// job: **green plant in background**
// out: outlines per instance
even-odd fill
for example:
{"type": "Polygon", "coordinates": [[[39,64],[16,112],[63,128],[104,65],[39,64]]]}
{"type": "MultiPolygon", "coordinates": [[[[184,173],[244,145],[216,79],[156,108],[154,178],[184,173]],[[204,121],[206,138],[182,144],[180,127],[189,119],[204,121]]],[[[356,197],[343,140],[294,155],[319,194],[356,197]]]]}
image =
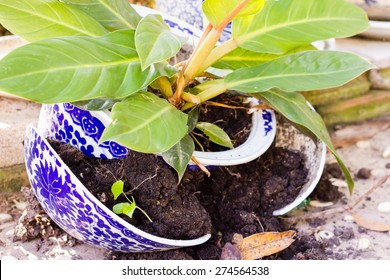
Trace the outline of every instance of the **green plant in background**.
{"type": "Polygon", "coordinates": [[[125,197],[128,202],[124,202],[120,203],[114,205],[112,211],[117,214],[123,214],[131,218],[132,218],[135,210],[137,209],[141,211],[147,218],[150,222],[152,222],[151,218],[148,215],[144,210],[137,206],[134,197],[132,197],[132,200],[129,199],[124,191],[124,182],[121,180],[117,180],[111,187],[111,191],[113,195],[115,201],[121,194],[125,197]]]}
{"type": "Polygon", "coordinates": [[[336,37],[346,37],[354,35],[368,28],[368,20],[363,10],[342,0],[268,0],[207,0],[203,2],[203,11],[209,23],[189,59],[175,66],[168,65],[167,60],[176,55],[187,40],[172,33],[160,15],[139,16],[126,0],[20,0],[0,0],[0,23],[14,33],[29,41],[27,45],[15,50],[0,61],[0,90],[41,103],[70,102],[91,110],[111,109],[112,122],[104,131],[101,141],[113,140],[134,150],[145,153],[161,153],[166,161],[176,169],[181,179],[194,150],[194,140],[189,136],[197,121],[190,109],[229,90],[257,98],[313,137],[321,139],[335,156],[345,175],[351,192],[354,186],[351,175],[332,145],[329,135],[321,117],[309,107],[305,99],[298,91],[316,90],[340,86],[374,66],[354,54],[331,51],[319,51],[312,48],[311,42],[336,37]],[[232,71],[224,77],[211,78],[206,73],[211,66],[232,71]],[[222,30],[232,21],[232,39],[217,45],[222,30]]]}

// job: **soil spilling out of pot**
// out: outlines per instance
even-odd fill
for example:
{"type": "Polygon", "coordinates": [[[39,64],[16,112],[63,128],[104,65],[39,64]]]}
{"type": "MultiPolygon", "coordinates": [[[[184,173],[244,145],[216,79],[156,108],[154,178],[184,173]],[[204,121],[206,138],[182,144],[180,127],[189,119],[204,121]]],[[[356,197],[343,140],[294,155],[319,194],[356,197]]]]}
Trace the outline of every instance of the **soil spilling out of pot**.
{"type": "Polygon", "coordinates": [[[202,252],[191,252],[192,258],[209,259],[218,259],[223,245],[227,242],[231,242],[234,233],[239,233],[245,236],[264,231],[281,231],[281,226],[278,219],[272,216],[272,211],[278,209],[292,201],[298,194],[301,186],[305,183],[307,171],[304,167],[304,162],[299,152],[273,147],[261,157],[249,163],[230,167],[210,168],[211,176],[209,177],[200,170],[187,170],[179,185],[176,174],[160,157],[130,151],[125,159],[110,160],[87,157],[75,148],[56,142],[51,142],[54,148],[89,190],[103,203],[111,209],[117,202],[125,202],[120,200],[114,201],[110,188],[115,181],[122,179],[125,183],[125,191],[129,196],[133,196],[138,206],[148,213],[153,222],[149,222],[141,212],[135,212],[132,219],[122,217],[144,231],[163,237],[177,239],[187,239],[199,237],[208,233],[212,233],[212,238],[204,245],[196,247],[202,252]]]}

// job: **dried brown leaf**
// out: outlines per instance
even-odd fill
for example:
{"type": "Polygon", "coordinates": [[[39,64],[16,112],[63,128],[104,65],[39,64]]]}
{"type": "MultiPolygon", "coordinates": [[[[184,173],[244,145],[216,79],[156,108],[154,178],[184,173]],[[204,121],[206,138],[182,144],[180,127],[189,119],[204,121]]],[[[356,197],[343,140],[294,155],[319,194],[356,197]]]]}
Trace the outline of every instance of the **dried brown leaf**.
{"type": "Polygon", "coordinates": [[[282,232],[267,232],[255,234],[238,241],[237,244],[242,256],[242,259],[247,260],[253,260],[257,259],[277,253],[285,249],[291,245],[295,241],[296,232],[292,230],[282,232]]]}
{"type": "Polygon", "coordinates": [[[351,213],[356,223],[360,226],[370,230],[382,232],[390,231],[390,224],[377,220],[379,219],[374,219],[370,218],[370,219],[352,212],[353,213],[351,213]]]}

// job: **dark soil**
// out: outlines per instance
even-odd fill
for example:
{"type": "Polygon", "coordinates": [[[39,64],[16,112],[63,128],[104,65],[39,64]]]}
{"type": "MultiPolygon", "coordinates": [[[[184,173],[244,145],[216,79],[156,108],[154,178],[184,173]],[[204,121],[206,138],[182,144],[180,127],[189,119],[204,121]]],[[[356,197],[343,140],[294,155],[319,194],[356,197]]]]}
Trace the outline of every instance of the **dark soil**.
{"type": "Polygon", "coordinates": [[[272,216],[272,211],[282,207],[293,200],[297,195],[301,186],[305,181],[306,173],[300,153],[274,147],[261,157],[256,160],[246,164],[230,167],[212,168],[210,177],[198,170],[188,170],[178,186],[175,171],[166,165],[161,158],[153,155],[146,155],[131,151],[124,160],[110,160],[85,157],[82,153],[73,147],[53,142],[53,146],[73,171],[91,192],[110,208],[116,203],[110,191],[110,187],[115,181],[120,179],[125,182],[125,191],[134,197],[138,205],[147,212],[153,221],[151,224],[141,212],[136,212],[131,220],[124,218],[144,231],[163,237],[181,239],[196,238],[208,233],[212,233],[212,239],[205,245],[200,246],[184,251],[193,251],[190,256],[197,259],[218,259],[223,245],[231,240],[234,233],[239,233],[246,236],[265,231],[282,231],[283,227],[278,219],[272,216]]]}
{"type": "MultiPolygon", "coordinates": [[[[213,102],[220,104],[216,106],[207,104],[207,102],[200,107],[199,114],[199,121],[205,122],[209,122],[223,129],[229,136],[234,147],[236,147],[244,143],[249,136],[252,120],[251,122],[252,114],[247,113],[250,107],[248,103],[243,103],[247,97],[240,96],[234,93],[225,94],[213,99],[213,102]],[[228,108],[222,106],[229,106],[228,108]]],[[[200,131],[196,129],[193,132],[201,146],[206,151],[221,151],[228,150],[228,148],[218,145],[210,141],[208,137],[200,131]]],[[[195,150],[201,150],[198,144],[195,150]]]]}

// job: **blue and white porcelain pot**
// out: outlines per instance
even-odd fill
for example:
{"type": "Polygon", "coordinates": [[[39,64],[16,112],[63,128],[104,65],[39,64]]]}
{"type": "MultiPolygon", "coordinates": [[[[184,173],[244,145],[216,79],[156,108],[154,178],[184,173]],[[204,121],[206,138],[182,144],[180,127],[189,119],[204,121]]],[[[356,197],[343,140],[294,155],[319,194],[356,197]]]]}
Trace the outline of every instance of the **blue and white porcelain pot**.
{"type": "MultiPolygon", "coordinates": [[[[196,245],[204,243],[210,238],[209,234],[193,240],[175,240],[154,236],[138,229],[115,214],[90,193],[48,143],[47,138],[55,139],[74,146],[87,155],[104,158],[124,158],[128,149],[112,141],[98,144],[100,137],[104,129],[112,121],[106,112],[94,112],[82,110],[70,104],[63,104],[42,105],[38,128],[29,127],[26,134],[25,145],[25,157],[28,176],[32,187],[37,198],[48,215],[63,229],[68,233],[78,239],[92,245],[111,250],[126,252],[145,252],[171,249],[196,245]]],[[[253,114],[253,130],[248,139],[243,146],[233,149],[233,153],[199,153],[194,155],[207,165],[229,165],[242,163],[253,159],[266,151],[275,138],[276,126],[275,116],[272,110],[264,110],[253,114]]],[[[199,31],[188,24],[184,23],[169,16],[163,15],[165,20],[171,27],[174,32],[189,35],[192,40],[200,36],[199,31]]],[[[134,6],[141,15],[157,12],[144,7],[134,6]]]]}
{"type": "MultiPolygon", "coordinates": [[[[37,128],[28,127],[25,143],[25,156],[27,170],[31,185],[38,199],[46,212],[58,225],[71,235],[89,244],[111,250],[127,252],[145,252],[171,249],[202,244],[209,239],[211,235],[206,235],[194,240],[175,240],[154,236],[138,229],[115,214],[94,197],[65,164],[48,143],[46,138],[52,138],[73,145],[89,156],[108,158],[123,158],[127,152],[126,148],[112,141],[98,143],[101,133],[111,120],[108,113],[84,111],[70,104],[63,104],[43,105],[37,128]]],[[[274,212],[275,216],[286,213],[299,204],[310,194],[320,179],[324,166],[326,149],[322,142],[315,143],[308,137],[299,132],[289,124],[281,123],[277,134],[275,115],[272,110],[263,110],[253,114],[253,129],[248,139],[243,145],[228,152],[198,154],[194,155],[206,165],[230,165],[243,163],[251,160],[259,156],[266,151],[273,141],[276,134],[276,145],[300,150],[306,155],[306,166],[309,171],[307,182],[296,200],[282,209],[274,212]]],[[[175,32],[189,35],[193,38],[199,37],[199,32],[190,25],[168,16],[162,16],[175,32]]],[[[134,6],[141,15],[158,12],[142,7],[134,6]]]]}

